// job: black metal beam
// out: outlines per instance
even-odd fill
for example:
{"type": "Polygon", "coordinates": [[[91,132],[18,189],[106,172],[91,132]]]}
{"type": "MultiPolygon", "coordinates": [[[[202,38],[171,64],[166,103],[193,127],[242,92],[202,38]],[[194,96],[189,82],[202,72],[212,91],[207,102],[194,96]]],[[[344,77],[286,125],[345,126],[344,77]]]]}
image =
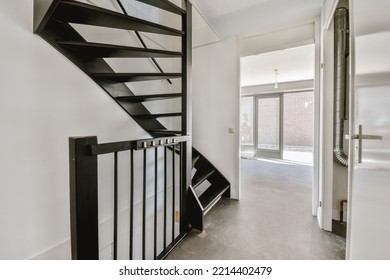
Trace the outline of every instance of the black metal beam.
{"type": "Polygon", "coordinates": [[[115,152],[114,155],[114,213],[113,234],[113,246],[114,244],[113,253],[113,259],[117,261],[118,243],[118,152],[115,152]]]}

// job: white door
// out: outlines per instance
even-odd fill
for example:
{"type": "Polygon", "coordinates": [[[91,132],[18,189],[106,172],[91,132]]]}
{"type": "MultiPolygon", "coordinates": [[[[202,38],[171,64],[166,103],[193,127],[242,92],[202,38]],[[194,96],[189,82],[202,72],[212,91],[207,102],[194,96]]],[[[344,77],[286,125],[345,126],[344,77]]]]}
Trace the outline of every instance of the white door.
{"type": "Polygon", "coordinates": [[[350,5],[352,48],[352,69],[351,120],[350,143],[349,194],[349,199],[347,247],[347,259],[390,259],[390,0],[351,0],[350,5]]]}

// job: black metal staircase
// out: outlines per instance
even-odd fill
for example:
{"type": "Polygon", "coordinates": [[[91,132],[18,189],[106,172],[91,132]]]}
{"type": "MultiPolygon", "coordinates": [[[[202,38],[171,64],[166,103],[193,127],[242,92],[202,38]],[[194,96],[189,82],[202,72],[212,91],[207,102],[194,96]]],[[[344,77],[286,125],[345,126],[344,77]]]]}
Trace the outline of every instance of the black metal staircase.
{"type": "MultiPolygon", "coordinates": [[[[181,8],[167,0],[136,0],[139,2],[170,12],[172,16],[181,17],[181,29],[172,28],[128,15],[121,1],[117,0],[118,8],[123,12],[118,12],[82,2],[69,0],[34,0],[34,32],[39,35],[76,65],[106,92],[144,129],[153,137],[191,135],[191,104],[190,88],[191,66],[191,4],[188,0],[184,0],[181,8]],[[141,42],[143,48],[103,43],[89,42],[76,31],[72,24],[95,26],[134,31],[141,42]],[[106,62],[105,58],[146,58],[152,60],[159,72],[151,73],[137,73],[117,72],[106,62]],[[142,81],[167,80],[171,83],[171,79],[181,79],[181,92],[140,94],[133,92],[127,84],[142,81]],[[139,32],[155,33],[164,36],[181,37],[181,51],[173,51],[147,48],[139,32]],[[144,102],[154,102],[173,99],[181,99],[181,112],[164,112],[152,113],[146,107],[144,102]],[[181,58],[181,73],[164,73],[154,58],[181,58]],[[164,118],[176,118],[181,117],[181,126],[180,130],[168,129],[158,120],[164,118]]],[[[187,162],[187,175],[183,179],[188,187],[187,206],[187,214],[188,224],[197,229],[204,230],[203,217],[222,196],[230,197],[230,184],[222,174],[202,155],[197,151],[191,148],[191,141],[187,141],[182,161],[187,162]]]]}

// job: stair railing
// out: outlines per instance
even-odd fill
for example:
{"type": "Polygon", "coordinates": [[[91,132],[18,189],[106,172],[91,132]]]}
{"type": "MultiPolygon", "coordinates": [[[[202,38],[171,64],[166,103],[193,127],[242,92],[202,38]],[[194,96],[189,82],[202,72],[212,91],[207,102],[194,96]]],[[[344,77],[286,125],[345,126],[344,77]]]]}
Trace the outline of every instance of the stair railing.
{"type": "Polygon", "coordinates": [[[185,218],[185,203],[188,186],[183,184],[182,178],[186,175],[187,169],[184,160],[185,144],[190,140],[190,136],[169,137],[130,141],[98,144],[96,135],[91,137],[69,137],[70,183],[71,237],[72,259],[83,259],[96,260],[100,258],[99,238],[98,197],[98,155],[113,154],[113,161],[114,179],[110,188],[114,194],[113,199],[112,256],[114,260],[118,259],[118,248],[124,246],[119,240],[119,228],[125,226],[119,222],[119,213],[118,200],[121,196],[118,186],[123,184],[118,174],[120,169],[118,158],[120,153],[129,151],[130,171],[130,182],[128,187],[129,199],[129,208],[130,218],[127,225],[129,230],[128,243],[128,259],[147,259],[152,255],[154,259],[163,259],[185,236],[189,230],[189,226],[185,218]],[[134,227],[136,218],[142,219],[141,242],[141,253],[135,254],[135,231],[134,227]],[[141,213],[135,212],[135,192],[142,190],[141,213]],[[150,197],[150,182],[146,182],[152,178],[154,179],[153,194],[153,206],[147,205],[147,186],[150,197]],[[150,225],[147,221],[147,214],[153,212],[153,239],[146,234],[152,230],[150,225]],[[135,168],[134,158],[139,155],[143,156],[141,171],[135,168]],[[134,178],[142,173],[142,183],[136,184],[134,178]],[[159,195],[163,197],[162,207],[157,199],[159,195]],[[157,171],[163,166],[163,177],[157,171]],[[159,192],[157,187],[163,185],[163,190],[159,192]],[[168,189],[168,184],[172,186],[172,191],[168,189]],[[166,202],[169,195],[170,203],[166,202]],[[179,174],[175,173],[179,168],[179,174]],[[149,245],[153,243],[153,249],[149,245]],[[168,175],[168,170],[172,172],[168,175]],[[139,213],[141,217],[136,217],[139,213]]]}

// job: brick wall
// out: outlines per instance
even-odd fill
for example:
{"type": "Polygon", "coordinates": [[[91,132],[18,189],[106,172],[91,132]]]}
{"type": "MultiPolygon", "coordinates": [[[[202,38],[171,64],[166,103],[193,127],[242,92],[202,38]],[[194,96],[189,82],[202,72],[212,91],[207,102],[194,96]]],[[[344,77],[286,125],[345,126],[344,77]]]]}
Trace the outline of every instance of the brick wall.
{"type": "MultiPolygon", "coordinates": [[[[313,144],[313,91],[306,92],[288,93],[284,94],[284,106],[283,133],[284,149],[292,151],[295,150],[311,151],[313,144]]],[[[279,115],[275,113],[279,111],[279,99],[275,98],[260,99],[258,106],[259,114],[259,143],[261,143],[263,148],[276,148],[279,141],[279,115]]],[[[253,97],[246,97],[241,99],[241,144],[253,144],[253,97]]]]}

